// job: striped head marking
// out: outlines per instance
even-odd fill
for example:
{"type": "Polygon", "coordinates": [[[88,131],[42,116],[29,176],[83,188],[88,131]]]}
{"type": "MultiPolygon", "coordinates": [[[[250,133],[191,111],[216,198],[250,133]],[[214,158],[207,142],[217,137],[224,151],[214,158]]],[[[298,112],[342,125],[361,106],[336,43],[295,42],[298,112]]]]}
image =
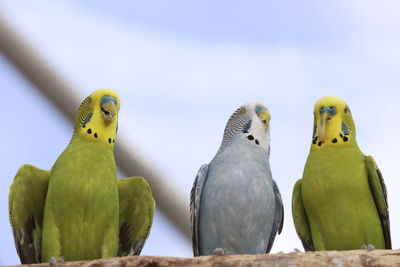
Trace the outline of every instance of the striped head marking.
{"type": "Polygon", "coordinates": [[[232,115],[228,121],[225,129],[222,143],[219,151],[223,150],[231,144],[235,140],[239,138],[245,142],[250,143],[268,152],[269,154],[269,132],[270,114],[266,106],[259,102],[250,102],[238,108],[232,115]]]}

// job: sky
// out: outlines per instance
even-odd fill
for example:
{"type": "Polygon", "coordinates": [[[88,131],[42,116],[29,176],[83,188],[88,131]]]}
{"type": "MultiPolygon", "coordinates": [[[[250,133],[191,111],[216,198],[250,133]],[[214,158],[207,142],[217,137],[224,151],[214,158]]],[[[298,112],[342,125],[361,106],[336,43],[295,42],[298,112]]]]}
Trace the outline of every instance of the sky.
{"type": "MultiPolygon", "coordinates": [[[[250,101],[260,101],[267,105],[271,113],[271,153],[270,160],[273,176],[281,191],[285,209],[285,221],[282,234],[276,238],[271,252],[289,252],[302,247],[295,232],[291,216],[291,196],[294,183],[301,177],[311,142],[314,102],[322,96],[334,94],[342,97],[350,107],[356,124],[358,144],[363,152],[374,157],[384,176],[388,192],[393,248],[400,247],[400,230],[395,227],[400,224],[400,202],[395,190],[400,186],[396,175],[400,170],[398,133],[400,129],[397,122],[400,78],[400,19],[397,13],[400,3],[393,1],[378,2],[372,1],[245,1],[129,1],[44,1],[0,0],[0,13],[55,70],[74,87],[82,99],[98,88],[112,88],[121,97],[120,124],[119,131],[130,137],[130,142],[149,164],[168,177],[169,181],[189,204],[189,193],[196,174],[201,165],[210,161],[218,149],[226,122],[230,116],[239,106],[250,101]]],[[[2,141],[1,157],[0,218],[0,265],[19,263],[9,225],[7,207],[8,189],[18,168],[27,162],[43,169],[49,169],[68,143],[72,133],[72,124],[43,96],[0,53],[0,85],[5,113],[0,137],[2,141]]],[[[151,234],[141,254],[192,257],[191,243],[181,235],[158,210],[151,234]]]]}

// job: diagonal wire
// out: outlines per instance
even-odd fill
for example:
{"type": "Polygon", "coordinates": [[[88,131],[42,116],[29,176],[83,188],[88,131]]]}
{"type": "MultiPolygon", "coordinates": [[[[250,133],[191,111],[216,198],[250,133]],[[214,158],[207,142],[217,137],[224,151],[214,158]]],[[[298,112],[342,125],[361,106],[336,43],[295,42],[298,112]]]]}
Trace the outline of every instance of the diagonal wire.
{"type": "MultiPolygon", "coordinates": [[[[42,93],[71,121],[75,121],[75,112],[81,101],[79,94],[64,80],[60,74],[35,52],[33,48],[29,46],[27,41],[17,34],[15,30],[7,23],[5,17],[0,15],[0,50],[35,86],[38,90],[42,93]]],[[[152,189],[157,205],[187,238],[191,237],[190,236],[188,201],[181,196],[178,191],[173,188],[166,177],[159,173],[148,163],[135,154],[134,150],[127,137],[120,133],[118,143],[116,143],[115,154],[117,165],[123,172],[129,175],[136,175],[145,177],[152,189]]]]}

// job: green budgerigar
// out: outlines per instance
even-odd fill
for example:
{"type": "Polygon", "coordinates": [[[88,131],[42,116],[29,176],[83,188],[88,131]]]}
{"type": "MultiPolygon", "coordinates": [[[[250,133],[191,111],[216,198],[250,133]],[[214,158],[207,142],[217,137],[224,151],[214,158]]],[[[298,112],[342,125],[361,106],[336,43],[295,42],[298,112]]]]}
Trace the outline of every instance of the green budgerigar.
{"type": "Polygon", "coordinates": [[[49,260],[63,258],[68,261],[112,257],[119,255],[139,254],[149,233],[153,219],[155,204],[148,184],[142,177],[133,177],[122,179],[116,179],[116,166],[113,152],[117,129],[120,100],[116,93],[106,88],[94,92],[83,101],[77,114],[73,135],[69,144],[56,161],[50,171],[44,171],[30,165],[24,165],[18,171],[10,188],[9,199],[9,214],[17,251],[22,263],[48,262],[49,260]]]}
{"type": "Polygon", "coordinates": [[[294,188],[292,202],[292,214],[296,230],[305,250],[349,250],[371,245],[379,249],[391,249],[391,241],[386,190],[383,178],[373,158],[362,153],[357,144],[355,127],[349,107],[341,98],[334,96],[326,96],[317,101],[314,108],[314,126],[313,137],[310,152],[305,167],[302,179],[298,180],[294,188]]]}

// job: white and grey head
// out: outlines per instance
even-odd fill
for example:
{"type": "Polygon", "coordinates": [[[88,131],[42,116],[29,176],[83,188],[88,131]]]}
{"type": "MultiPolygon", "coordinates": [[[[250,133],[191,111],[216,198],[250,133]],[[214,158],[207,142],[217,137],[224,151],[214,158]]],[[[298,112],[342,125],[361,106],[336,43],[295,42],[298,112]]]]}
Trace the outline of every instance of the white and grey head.
{"type": "Polygon", "coordinates": [[[222,152],[226,148],[231,144],[231,142],[237,138],[242,141],[249,143],[263,150],[268,154],[270,149],[270,129],[269,131],[270,114],[267,107],[260,102],[249,102],[236,110],[229,119],[225,128],[223,139],[218,153],[222,152]]]}

